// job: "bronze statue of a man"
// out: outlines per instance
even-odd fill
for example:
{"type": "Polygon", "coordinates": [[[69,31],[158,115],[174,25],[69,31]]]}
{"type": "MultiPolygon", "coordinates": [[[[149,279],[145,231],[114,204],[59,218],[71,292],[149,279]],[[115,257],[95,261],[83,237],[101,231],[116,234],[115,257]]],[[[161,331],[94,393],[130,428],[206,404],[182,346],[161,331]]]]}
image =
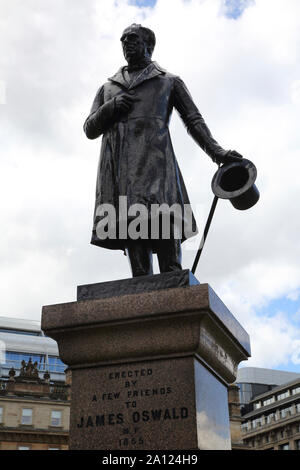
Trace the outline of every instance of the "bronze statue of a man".
{"type": "Polygon", "coordinates": [[[91,243],[106,248],[124,250],[129,258],[133,276],[152,274],[152,253],[157,253],[160,271],[165,272],[181,269],[181,243],[188,237],[187,233],[195,234],[196,226],[194,218],[190,220],[191,230],[185,230],[181,238],[175,237],[172,231],[169,238],[147,239],[135,239],[120,237],[101,237],[96,229],[100,219],[98,208],[104,204],[111,204],[118,210],[120,196],[126,196],[127,208],[136,204],[142,204],[149,208],[154,204],[171,206],[176,204],[182,207],[190,204],[182,176],[173,150],[168,126],[173,108],[177,110],[188,131],[200,147],[218,164],[239,160],[243,157],[235,151],[223,149],[212,136],[183,81],[179,77],[168,72],[151,59],[156,40],[153,31],[138,24],[133,24],[124,30],[121,39],[124,56],[128,65],[119,69],[97,92],[89,115],[84,124],[84,130],[89,140],[103,136],[97,179],[94,224],[91,243]]]}

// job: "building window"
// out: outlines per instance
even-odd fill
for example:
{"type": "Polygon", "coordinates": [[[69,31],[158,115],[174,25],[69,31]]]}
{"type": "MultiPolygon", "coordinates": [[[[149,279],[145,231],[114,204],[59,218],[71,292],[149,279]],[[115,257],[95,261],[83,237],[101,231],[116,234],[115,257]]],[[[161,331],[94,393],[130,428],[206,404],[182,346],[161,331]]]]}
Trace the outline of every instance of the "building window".
{"type": "Polygon", "coordinates": [[[283,418],[287,417],[287,416],[291,415],[291,407],[289,407],[287,408],[281,409],[280,412],[280,417],[283,418]]]}
{"type": "Polygon", "coordinates": [[[53,451],[61,450],[59,448],[49,447],[48,450],[55,450],[53,451]]]}
{"type": "Polygon", "coordinates": [[[22,415],[21,424],[24,425],[32,425],[32,409],[23,409],[22,411],[22,415]]]}
{"type": "Polygon", "coordinates": [[[300,413],[300,404],[299,402],[296,406],[296,412],[299,413],[300,413]]]}
{"type": "Polygon", "coordinates": [[[30,450],[30,447],[26,446],[20,446],[19,445],[18,450],[30,450]]]}
{"type": "Polygon", "coordinates": [[[274,396],[270,397],[270,398],[263,401],[263,406],[266,406],[270,404],[275,402],[275,397],[274,396]]]}
{"type": "Polygon", "coordinates": [[[3,407],[0,407],[0,424],[4,423],[3,422],[3,407]]]}
{"type": "Polygon", "coordinates": [[[262,418],[259,418],[252,421],[252,428],[254,429],[261,426],[262,424],[262,418]]]}
{"type": "Polygon", "coordinates": [[[44,370],[45,368],[45,357],[46,356],[42,355],[31,354],[8,351],[6,353],[6,364],[5,362],[6,367],[13,367],[17,370],[21,368],[23,359],[27,364],[31,358],[32,362],[32,363],[37,362],[38,364],[38,369],[40,370],[44,370]]]}
{"type": "Polygon", "coordinates": [[[266,423],[269,424],[274,421],[276,420],[276,415],[275,413],[271,413],[267,415],[266,418],[266,423]]]}
{"type": "Polygon", "coordinates": [[[299,387],[292,389],[292,394],[294,395],[300,393],[300,387],[299,387]]]}
{"type": "Polygon", "coordinates": [[[35,354],[30,354],[10,351],[6,351],[5,357],[6,361],[5,363],[6,367],[13,367],[17,370],[21,368],[23,359],[27,364],[30,358],[32,363],[37,362],[39,371],[43,371],[47,370],[53,372],[63,373],[67,367],[60,359],[60,358],[56,356],[52,356],[48,357],[48,361],[44,354],[39,355],[35,354]]]}
{"type": "Polygon", "coordinates": [[[247,432],[249,429],[249,425],[247,421],[245,424],[244,422],[241,426],[243,432],[247,432]]]}
{"type": "Polygon", "coordinates": [[[277,400],[281,400],[290,396],[289,390],[287,390],[287,391],[281,394],[277,395],[277,400]]]}
{"type": "Polygon", "coordinates": [[[279,450],[289,450],[289,444],[287,443],[279,446],[279,450]]]}
{"type": "Polygon", "coordinates": [[[261,408],[261,402],[258,402],[254,404],[254,409],[258,409],[261,408]]]}
{"type": "Polygon", "coordinates": [[[61,426],[61,411],[52,411],[51,414],[51,426],[61,426]]]}
{"type": "Polygon", "coordinates": [[[49,356],[48,359],[48,364],[47,366],[50,372],[55,372],[64,373],[64,372],[67,367],[60,359],[59,357],[49,356]]]}
{"type": "Polygon", "coordinates": [[[295,450],[300,450],[300,440],[296,440],[295,443],[295,450]]]}

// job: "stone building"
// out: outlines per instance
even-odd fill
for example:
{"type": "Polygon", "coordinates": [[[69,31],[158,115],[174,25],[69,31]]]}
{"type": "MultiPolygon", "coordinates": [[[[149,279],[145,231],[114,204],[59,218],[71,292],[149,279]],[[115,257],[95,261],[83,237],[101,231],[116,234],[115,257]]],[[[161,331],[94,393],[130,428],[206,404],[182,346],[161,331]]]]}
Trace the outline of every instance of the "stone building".
{"type": "Polygon", "coordinates": [[[13,367],[9,372],[9,380],[0,380],[0,450],[68,450],[70,396],[68,384],[50,382],[50,375],[47,371],[40,379],[36,361],[34,364],[30,358],[27,363],[22,360],[22,366],[18,376],[13,367]]]}
{"type": "Polygon", "coordinates": [[[232,450],[249,450],[249,446],[243,442],[241,427],[242,422],[241,409],[239,390],[239,386],[233,384],[228,387],[228,402],[229,412],[230,426],[231,442],[232,450]]]}
{"type": "Polygon", "coordinates": [[[251,411],[253,407],[250,404],[255,397],[259,395],[267,392],[278,386],[283,385],[293,380],[300,378],[300,373],[256,367],[241,367],[238,371],[237,378],[235,384],[239,387],[241,411],[242,415],[243,415],[251,411]]]}
{"type": "Polygon", "coordinates": [[[250,403],[250,411],[242,416],[242,438],[244,443],[250,446],[252,450],[300,450],[300,376],[297,379],[273,388],[267,392],[256,396],[250,403]]]}

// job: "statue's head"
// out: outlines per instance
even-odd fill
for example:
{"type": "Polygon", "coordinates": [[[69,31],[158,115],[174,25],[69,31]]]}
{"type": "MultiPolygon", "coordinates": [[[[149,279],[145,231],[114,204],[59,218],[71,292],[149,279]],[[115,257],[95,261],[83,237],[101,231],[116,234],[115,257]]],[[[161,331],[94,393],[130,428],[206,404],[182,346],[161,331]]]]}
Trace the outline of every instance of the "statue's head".
{"type": "Polygon", "coordinates": [[[139,24],[134,23],[125,29],[121,37],[121,39],[124,56],[127,62],[136,63],[145,58],[150,59],[152,55],[155,46],[156,40],[155,35],[153,31],[147,28],[143,27],[139,24]]]}

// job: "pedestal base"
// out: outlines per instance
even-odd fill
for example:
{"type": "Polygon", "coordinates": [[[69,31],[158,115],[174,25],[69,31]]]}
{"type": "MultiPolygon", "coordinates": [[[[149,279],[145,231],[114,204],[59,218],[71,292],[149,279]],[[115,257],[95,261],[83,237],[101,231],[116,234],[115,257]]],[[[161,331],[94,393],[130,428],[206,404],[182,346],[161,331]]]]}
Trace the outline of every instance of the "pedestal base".
{"type": "Polygon", "coordinates": [[[61,359],[72,369],[72,388],[70,434],[70,449],[103,449],[107,450],[126,449],[155,450],[190,449],[230,449],[230,432],[228,411],[227,384],[235,381],[238,363],[250,355],[249,336],[207,284],[203,284],[107,298],[81,301],[44,307],[42,318],[42,330],[58,342],[61,359]]]}
{"type": "Polygon", "coordinates": [[[75,449],[137,449],[158,450],[193,449],[231,449],[227,397],[227,388],[196,359],[189,357],[172,359],[142,362],[111,367],[89,368],[72,371],[72,406],[70,428],[70,448],[75,449]]]}

